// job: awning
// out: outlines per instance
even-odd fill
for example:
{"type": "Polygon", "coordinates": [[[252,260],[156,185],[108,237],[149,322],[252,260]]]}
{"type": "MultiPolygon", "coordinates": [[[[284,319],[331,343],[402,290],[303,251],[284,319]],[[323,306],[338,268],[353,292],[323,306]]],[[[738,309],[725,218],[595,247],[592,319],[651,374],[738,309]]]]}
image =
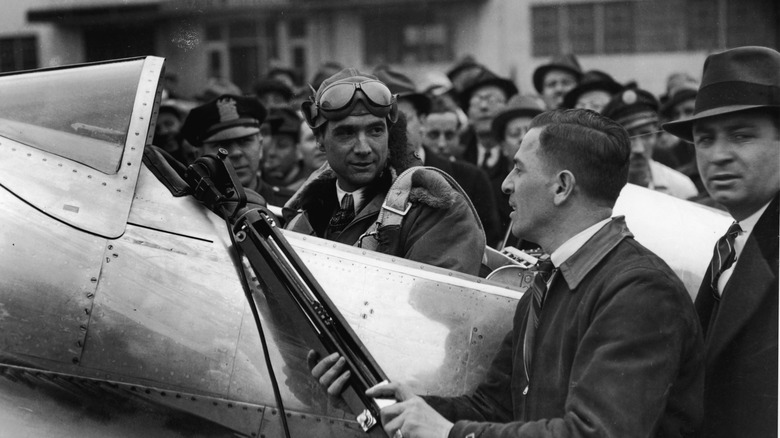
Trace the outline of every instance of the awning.
{"type": "Polygon", "coordinates": [[[143,20],[147,21],[159,18],[161,10],[161,1],[140,3],[119,3],[111,4],[74,6],[64,7],[60,6],[56,7],[36,8],[28,10],[27,15],[28,22],[33,23],[47,22],[61,25],[72,26],[102,25],[116,23],[127,24],[143,20]]]}

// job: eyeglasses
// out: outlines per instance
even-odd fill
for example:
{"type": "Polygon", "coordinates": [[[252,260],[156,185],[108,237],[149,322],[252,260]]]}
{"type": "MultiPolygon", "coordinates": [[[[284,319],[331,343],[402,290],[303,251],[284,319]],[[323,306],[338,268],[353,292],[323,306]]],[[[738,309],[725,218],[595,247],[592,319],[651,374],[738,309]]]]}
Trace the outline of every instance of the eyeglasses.
{"type": "Polygon", "coordinates": [[[472,105],[476,105],[484,101],[485,102],[491,105],[504,104],[506,103],[506,99],[502,96],[500,96],[493,94],[475,94],[470,97],[469,104],[472,105]]]}
{"type": "Polygon", "coordinates": [[[438,140],[442,136],[444,136],[445,140],[449,141],[455,138],[457,134],[455,131],[446,130],[444,131],[435,130],[427,131],[426,135],[429,139],[434,140],[438,140]]]}

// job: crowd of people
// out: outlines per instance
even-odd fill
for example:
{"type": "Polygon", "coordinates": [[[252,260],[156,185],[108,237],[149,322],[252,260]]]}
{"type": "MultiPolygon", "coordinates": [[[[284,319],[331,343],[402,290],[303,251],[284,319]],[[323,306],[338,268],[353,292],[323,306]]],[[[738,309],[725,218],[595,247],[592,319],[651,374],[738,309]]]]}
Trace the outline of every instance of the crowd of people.
{"type": "MultiPolygon", "coordinates": [[[[623,125],[629,131],[632,147],[629,182],[718,208],[724,207],[710,198],[701,181],[692,144],[663,132],[660,124],[690,116],[699,83],[687,74],[680,73],[669,76],[666,93],[658,97],[642,89],[635,83],[621,84],[601,70],[583,71],[576,56],[569,54],[555,57],[532,72],[535,93],[520,94],[512,80],[500,76],[470,57],[464,58],[446,72],[431,71],[416,83],[401,71],[380,64],[370,72],[399,96],[399,107],[406,116],[408,137],[423,159],[423,164],[441,169],[455,178],[476,208],[489,245],[493,247],[534,245],[510,235],[508,196],[502,192],[501,184],[512,168],[512,159],[533,117],[545,111],[561,108],[583,108],[602,113],[623,125]]],[[[262,148],[248,159],[260,162],[256,180],[248,187],[269,196],[267,202],[280,208],[326,160],[300,110],[301,104],[312,97],[324,80],[341,70],[342,66],[332,61],[322,65],[307,84],[301,84],[297,73],[291,69],[274,68],[250,90],[242,90],[225,80],[212,80],[196,99],[184,99],[179,96],[166,96],[161,105],[154,142],[186,165],[202,150],[180,132],[190,110],[225,95],[257,99],[269,112],[262,125],[262,148]]]]}
{"type": "MultiPolygon", "coordinates": [[[[370,73],[331,65],[296,107],[294,86],[274,75],[262,80],[251,95],[225,92],[179,116],[180,136],[159,132],[159,145],[177,159],[186,159],[190,147],[202,154],[225,148],[242,184],[278,207],[287,229],[475,275],[482,274],[485,246],[532,245],[542,253],[533,285],[518,303],[513,323],[483,381],[473,393],[455,397],[417,396],[399,381],[370,389],[369,396],[395,398],[398,402],[382,409],[382,425],[392,437],[627,436],[777,436],[778,304],[778,195],[780,191],[780,52],[764,47],[741,47],[708,56],[700,83],[684,75],[673,75],[664,96],[656,96],[634,84],[621,84],[600,70],[583,71],[574,55],[559,56],[532,72],[536,94],[519,94],[516,85],[473,60],[465,60],[425,87],[389,66],[379,66],[370,73]],[[694,303],[667,263],[635,241],[623,218],[613,216],[613,206],[626,182],[725,209],[735,221],[719,240],[694,303]]],[[[323,358],[311,351],[309,360],[313,375],[331,395],[338,396],[351,377],[337,353],[323,358]]]]}

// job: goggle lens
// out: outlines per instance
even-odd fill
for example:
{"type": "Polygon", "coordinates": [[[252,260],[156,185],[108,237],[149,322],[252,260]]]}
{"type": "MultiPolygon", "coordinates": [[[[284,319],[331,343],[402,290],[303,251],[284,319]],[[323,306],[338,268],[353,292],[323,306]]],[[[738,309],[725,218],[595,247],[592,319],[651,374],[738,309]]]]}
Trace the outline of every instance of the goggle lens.
{"type": "Polygon", "coordinates": [[[337,83],[330,86],[324,90],[320,99],[319,106],[320,110],[325,111],[338,111],[346,108],[352,103],[357,92],[357,90],[361,90],[367,99],[369,105],[376,107],[388,107],[392,105],[392,95],[389,90],[382,82],[375,80],[370,80],[356,83],[349,82],[337,83]]]}

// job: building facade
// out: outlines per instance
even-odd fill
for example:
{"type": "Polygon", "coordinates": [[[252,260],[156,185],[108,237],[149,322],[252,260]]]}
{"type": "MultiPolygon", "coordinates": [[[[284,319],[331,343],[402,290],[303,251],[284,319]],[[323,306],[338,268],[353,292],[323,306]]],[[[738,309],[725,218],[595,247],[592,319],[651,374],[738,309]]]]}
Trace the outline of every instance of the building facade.
{"type": "Polygon", "coordinates": [[[779,8],[774,0],[28,0],[16,2],[0,21],[0,70],[6,71],[140,55],[165,56],[168,71],[178,76],[177,91],[183,95],[196,96],[211,77],[227,78],[249,93],[253,83],[275,65],[295,68],[305,84],[323,62],[332,61],[369,70],[380,64],[390,64],[416,77],[427,71],[447,71],[459,59],[469,54],[498,73],[513,78],[523,92],[533,92],[531,73],[555,53],[570,52],[577,54],[584,69],[598,69],[608,72],[621,82],[635,81],[643,88],[662,94],[668,74],[681,71],[699,77],[704,59],[711,52],[741,45],[763,45],[776,48],[780,45],[779,8]]]}

